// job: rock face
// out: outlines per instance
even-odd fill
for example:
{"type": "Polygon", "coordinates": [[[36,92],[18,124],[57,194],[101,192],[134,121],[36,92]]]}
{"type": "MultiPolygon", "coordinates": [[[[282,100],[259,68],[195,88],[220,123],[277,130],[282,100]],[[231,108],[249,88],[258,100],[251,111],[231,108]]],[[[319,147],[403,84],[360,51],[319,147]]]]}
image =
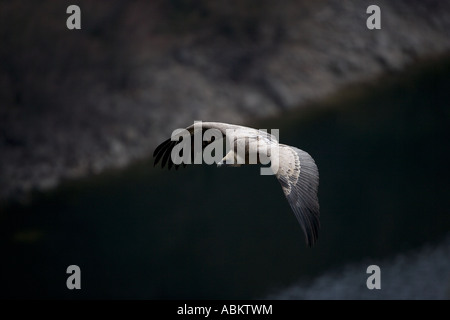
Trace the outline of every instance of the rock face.
{"type": "Polygon", "coordinates": [[[250,0],[221,2],[184,0],[151,2],[115,0],[107,2],[80,1],[82,30],[67,30],[67,4],[52,1],[34,2],[0,2],[0,179],[0,200],[20,196],[33,189],[47,189],[56,186],[61,179],[79,177],[109,168],[126,166],[130,161],[148,156],[159,141],[171,133],[174,128],[187,126],[195,120],[209,120],[243,123],[256,118],[272,116],[335,92],[347,84],[370,79],[380,74],[403,68],[417,60],[447,52],[450,47],[450,3],[442,1],[377,1],[381,10],[381,30],[368,30],[366,26],[367,8],[373,1],[285,1],[277,4],[267,0],[255,2],[250,0]]]}

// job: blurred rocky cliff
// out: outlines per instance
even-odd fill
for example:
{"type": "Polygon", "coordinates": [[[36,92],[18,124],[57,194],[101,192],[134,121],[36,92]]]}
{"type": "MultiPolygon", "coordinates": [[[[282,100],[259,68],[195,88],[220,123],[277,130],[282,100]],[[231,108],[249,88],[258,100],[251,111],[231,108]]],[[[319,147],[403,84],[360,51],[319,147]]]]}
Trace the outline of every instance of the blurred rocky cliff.
{"type": "Polygon", "coordinates": [[[148,157],[161,139],[165,139],[175,128],[187,126],[195,120],[209,120],[242,123],[283,113],[342,89],[345,85],[373,79],[379,75],[396,71],[423,59],[448,52],[450,45],[450,3],[436,0],[408,1],[283,1],[279,2],[242,0],[238,1],[175,0],[136,1],[114,0],[106,2],[76,1],[81,10],[81,30],[67,30],[66,25],[66,8],[73,3],[62,1],[0,1],[0,199],[22,196],[34,189],[43,190],[54,187],[63,179],[70,179],[126,165],[131,161],[148,157]],[[381,30],[367,30],[367,6],[377,4],[381,9],[381,30]]]}

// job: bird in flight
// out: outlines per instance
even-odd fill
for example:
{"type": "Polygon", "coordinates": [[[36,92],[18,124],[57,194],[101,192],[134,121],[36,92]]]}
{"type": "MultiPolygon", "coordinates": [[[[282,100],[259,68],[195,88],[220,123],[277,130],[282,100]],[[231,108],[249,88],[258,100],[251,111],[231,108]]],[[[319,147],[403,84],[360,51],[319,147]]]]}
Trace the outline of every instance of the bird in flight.
{"type": "Polygon", "coordinates": [[[188,163],[202,163],[198,155],[203,153],[207,164],[206,151],[216,144],[223,146],[224,141],[228,142],[231,147],[222,159],[223,147],[216,149],[214,157],[218,166],[230,166],[237,167],[243,164],[266,164],[270,161],[270,174],[274,174],[280,183],[283,191],[305,235],[307,245],[311,247],[317,242],[320,225],[318,196],[319,174],[318,169],[312,157],[306,152],[297,148],[279,143],[277,138],[263,130],[242,126],[218,122],[197,122],[184,129],[175,130],[172,137],[163,142],[155,149],[153,154],[155,167],[161,161],[162,169],[167,164],[169,170],[173,167],[177,170],[181,164],[184,168],[188,163]],[[200,135],[200,138],[196,141],[195,135],[200,135]]]}

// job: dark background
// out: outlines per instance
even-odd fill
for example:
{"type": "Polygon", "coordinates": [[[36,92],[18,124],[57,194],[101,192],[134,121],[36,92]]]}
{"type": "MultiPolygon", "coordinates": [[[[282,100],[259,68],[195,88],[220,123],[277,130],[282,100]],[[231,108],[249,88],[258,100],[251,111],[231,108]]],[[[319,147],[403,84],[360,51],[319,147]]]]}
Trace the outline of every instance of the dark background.
{"type": "MultiPolygon", "coordinates": [[[[449,208],[449,71],[448,6],[436,1],[379,3],[382,10],[382,30],[370,31],[366,28],[366,2],[320,1],[316,3],[287,1],[279,4],[247,1],[209,4],[205,1],[111,1],[107,3],[79,2],[82,13],[82,29],[70,31],[66,28],[65,2],[0,1],[0,95],[0,177],[1,181],[0,232],[2,298],[252,299],[266,297],[296,283],[312,283],[316,277],[355,262],[380,265],[398,254],[444,243],[450,227],[449,208]],[[280,142],[301,148],[313,156],[320,170],[319,195],[322,227],[317,247],[306,248],[303,235],[275,177],[260,176],[258,167],[218,169],[214,166],[192,166],[176,172],[153,168],[151,153],[174,129],[192,124],[194,120],[235,122],[263,129],[280,129],[280,142]],[[73,264],[80,266],[82,290],[71,291],[66,288],[66,268],[73,264]]],[[[350,291],[356,295],[367,278],[364,267],[349,287],[341,286],[333,298],[346,297],[350,291]]],[[[383,282],[383,289],[367,298],[383,298],[386,291],[395,298],[421,297],[422,289],[412,287],[410,296],[395,295],[396,286],[383,282]]],[[[441,286],[449,288],[448,258],[429,262],[443,267],[441,286]]],[[[423,268],[410,275],[410,282],[425,278],[435,270],[423,268]]],[[[431,281],[426,292],[441,291],[431,281]]],[[[427,254],[414,258],[427,260],[427,254]]],[[[326,283],[321,290],[329,294],[326,283]]]]}

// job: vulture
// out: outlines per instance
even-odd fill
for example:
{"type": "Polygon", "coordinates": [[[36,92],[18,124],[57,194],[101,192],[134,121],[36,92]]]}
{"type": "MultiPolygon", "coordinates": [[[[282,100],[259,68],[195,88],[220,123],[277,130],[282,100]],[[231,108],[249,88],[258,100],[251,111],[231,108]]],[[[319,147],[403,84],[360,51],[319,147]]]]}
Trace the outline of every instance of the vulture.
{"type": "Polygon", "coordinates": [[[295,147],[279,143],[276,136],[265,131],[243,126],[218,122],[197,122],[184,129],[176,129],[170,138],[158,145],[153,154],[155,167],[160,161],[162,169],[167,164],[169,171],[173,166],[176,170],[181,165],[204,162],[208,164],[217,163],[217,167],[226,166],[236,167],[246,164],[270,164],[270,167],[261,167],[261,175],[264,169],[271,171],[265,175],[275,175],[281,185],[283,191],[304,233],[307,246],[311,247],[317,242],[320,225],[319,216],[318,188],[319,182],[319,172],[314,160],[308,153],[295,147]],[[224,141],[228,143],[226,154],[222,158],[224,141]],[[218,147],[215,151],[211,152],[213,146],[218,147]]]}

